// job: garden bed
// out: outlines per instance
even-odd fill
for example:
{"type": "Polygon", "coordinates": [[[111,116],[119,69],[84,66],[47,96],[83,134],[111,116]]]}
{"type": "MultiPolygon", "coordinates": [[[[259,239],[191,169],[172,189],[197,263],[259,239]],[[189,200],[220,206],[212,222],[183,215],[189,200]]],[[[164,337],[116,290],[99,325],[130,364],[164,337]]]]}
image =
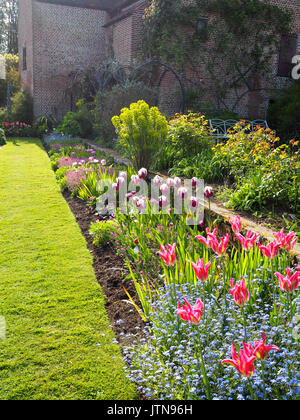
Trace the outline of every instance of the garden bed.
{"type": "MultiPolygon", "coordinates": [[[[228,213],[223,217],[217,212],[207,210],[205,220],[190,226],[185,221],[191,216],[188,210],[177,216],[172,210],[173,202],[162,196],[153,204],[148,195],[140,196],[128,182],[137,186],[147,178],[147,170],[142,169],[136,173],[133,169],[109,165],[104,155],[77,145],[52,145],[48,151],[58,181],[64,191],[64,195],[80,226],[94,260],[94,268],[98,281],[107,297],[107,311],[123,350],[129,377],[136,385],[140,395],[153,399],[297,399],[298,362],[295,339],[291,339],[294,330],[295,316],[299,308],[298,286],[299,274],[289,254],[297,239],[295,233],[277,232],[265,241],[257,224],[250,228],[238,219],[228,221],[228,213]],[[128,186],[130,193],[123,199],[130,206],[126,215],[116,209],[112,215],[103,217],[95,213],[100,192],[98,185],[101,180],[108,180],[120,201],[120,185],[128,186]],[[229,362],[230,346],[237,345],[241,356],[251,348],[265,343],[264,334],[277,352],[263,365],[258,356],[252,356],[246,371],[235,365],[241,376],[221,364],[229,362]],[[266,387],[263,369],[268,366],[268,386],[266,387]],[[283,372],[280,384],[275,380],[279,372],[283,372]],[[181,304],[191,302],[190,311],[181,304]],[[158,212],[152,212],[152,204],[158,207],[158,212]],[[207,351],[202,354],[201,341],[207,351]],[[293,272],[293,282],[287,286],[291,276],[293,272]],[[250,387],[246,381],[253,376],[250,387]],[[147,215],[140,212],[148,207],[147,215]],[[242,342],[247,343],[242,350],[242,342]]],[[[181,178],[163,179],[157,175],[153,181],[162,192],[171,189],[173,197],[185,195],[181,178]]],[[[211,199],[211,188],[205,188],[205,196],[211,199]]],[[[199,181],[194,178],[193,195],[199,181]]],[[[191,196],[189,203],[194,206],[195,199],[191,196]]],[[[233,360],[237,357],[232,349],[233,360]]]]}
{"type": "Polygon", "coordinates": [[[123,283],[124,278],[128,272],[124,267],[124,263],[116,253],[115,249],[110,245],[100,248],[94,245],[89,230],[92,222],[96,221],[97,217],[89,212],[84,202],[71,196],[70,192],[64,191],[63,195],[74,215],[83,235],[86,240],[88,248],[93,257],[93,265],[96,277],[106,297],[106,307],[110,321],[116,336],[122,343],[122,337],[127,334],[131,334],[135,337],[140,336],[140,332],[145,325],[135,309],[131,304],[123,288],[123,284],[133,297],[136,292],[132,282],[128,281],[123,283]]]}

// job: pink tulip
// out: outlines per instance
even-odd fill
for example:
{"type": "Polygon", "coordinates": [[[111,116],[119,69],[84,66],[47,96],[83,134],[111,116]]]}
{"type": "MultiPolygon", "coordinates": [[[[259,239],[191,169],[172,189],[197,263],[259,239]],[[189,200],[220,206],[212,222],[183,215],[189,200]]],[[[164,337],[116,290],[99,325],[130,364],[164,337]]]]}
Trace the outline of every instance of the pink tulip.
{"type": "Polygon", "coordinates": [[[293,232],[288,233],[290,234],[285,235],[284,232],[284,228],[282,228],[279,232],[273,233],[277,241],[280,245],[282,247],[288,250],[292,250],[297,241],[297,235],[293,232]]]}
{"type": "Polygon", "coordinates": [[[241,307],[245,305],[245,303],[249,301],[250,295],[249,291],[246,287],[245,279],[243,279],[235,284],[234,283],[234,279],[231,278],[230,281],[231,288],[230,291],[234,299],[236,304],[241,307]]]}
{"type": "Polygon", "coordinates": [[[262,341],[254,341],[254,347],[253,354],[257,359],[264,360],[267,358],[269,352],[272,350],[280,351],[280,350],[277,346],[273,345],[266,346],[265,344],[266,340],[265,335],[266,334],[262,333],[262,341]]]}
{"type": "Polygon", "coordinates": [[[166,182],[166,183],[170,189],[171,188],[174,187],[174,180],[172,178],[168,178],[166,182]]]}
{"type": "Polygon", "coordinates": [[[157,254],[161,256],[163,260],[163,263],[167,266],[174,266],[176,263],[176,248],[177,244],[175,243],[172,245],[168,244],[165,248],[163,245],[160,245],[160,247],[161,251],[158,251],[157,254]]]}
{"type": "Polygon", "coordinates": [[[178,301],[177,310],[177,314],[184,320],[190,322],[194,324],[198,324],[200,321],[202,316],[203,310],[204,305],[200,298],[198,299],[193,307],[192,307],[185,297],[184,300],[186,304],[186,306],[182,305],[182,307],[178,301]]]}
{"type": "Polygon", "coordinates": [[[165,183],[160,186],[160,190],[163,195],[166,195],[168,192],[169,188],[167,184],[165,183]]]}
{"type": "Polygon", "coordinates": [[[187,196],[188,191],[187,188],[183,187],[180,187],[177,192],[178,197],[182,199],[185,199],[187,196]]]}
{"type": "Polygon", "coordinates": [[[208,278],[208,270],[209,270],[211,266],[211,262],[210,261],[205,265],[204,266],[203,259],[202,257],[200,260],[199,260],[195,263],[192,262],[191,264],[194,270],[196,275],[199,280],[206,281],[208,278]]]}
{"type": "Polygon", "coordinates": [[[195,236],[195,239],[199,239],[198,240],[209,248],[210,248],[213,241],[217,241],[217,236],[216,238],[217,233],[217,229],[213,229],[215,230],[211,233],[209,227],[207,227],[206,231],[207,235],[207,239],[204,237],[200,235],[195,236]]]}
{"type": "Polygon", "coordinates": [[[160,208],[164,208],[169,204],[168,201],[167,197],[165,195],[161,195],[158,199],[158,203],[160,208]]]}
{"type": "Polygon", "coordinates": [[[210,199],[213,195],[213,191],[212,187],[207,186],[206,188],[205,186],[204,192],[204,196],[208,199],[210,199]]]}
{"type": "Polygon", "coordinates": [[[245,238],[241,233],[236,233],[236,236],[240,242],[243,249],[247,251],[248,251],[253,248],[259,236],[258,234],[254,233],[250,230],[249,229],[245,238]]]}
{"type": "Polygon", "coordinates": [[[258,244],[258,246],[262,253],[262,254],[268,258],[272,259],[275,257],[280,246],[280,244],[273,242],[270,243],[266,246],[262,246],[259,241],[258,244]]]}
{"type": "Polygon", "coordinates": [[[138,171],[138,175],[140,179],[145,179],[147,178],[148,172],[146,168],[142,168],[138,171]]]}
{"type": "Polygon", "coordinates": [[[233,232],[238,233],[240,233],[242,229],[241,219],[239,215],[237,215],[234,221],[229,216],[228,220],[231,225],[233,232]]]}
{"type": "Polygon", "coordinates": [[[299,279],[300,275],[299,266],[293,275],[292,273],[291,275],[291,269],[289,268],[286,269],[286,273],[287,275],[285,276],[278,272],[275,273],[275,275],[278,279],[279,281],[279,285],[282,290],[285,291],[291,292],[296,290],[299,284],[299,279]]]}
{"type": "Polygon", "coordinates": [[[106,160],[104,159],[103,158],[100,162],[102,166],[105,166],[106,164],[106,160]]]}
{"type": "Polygon", "coordinates": [[[163,179],[158,175],[156,175],[153,180],[153,185],[158,187],[162,185],[163,183],[163,179]]]}
{"type": "Polygon", "coordinates": [[[192,196],[190,199],[190,205],[192,208],[196,208],[198,204],[197,199],[197,198],[192,196]]]}
{"type": "Polygon", "coordinates": [[[192,181],[192,187],[196,187],[197,185],[198,179],[195,177],[193,177],[191,181],[192,181]]]}
{"type": "Polygon", "coordinates": [[[137,186],[140,185],[140,177],[137,175],[132,175],[131,178],[131,182],[135,185],[137,186]]]}
{"type": "Polygon", "coordinates": [[[180,178],[179,177],[175,177],[173,181],[174,183],[174,187],[176,188],[180,188],[182,184],[182,182],[180,178]]]}
{"type": "Polygon", "coordinates": [[[229,359],[222,360],[221,364],[225,364],[227,363],[232,365],[237,369],[240,374],[244,376],[249,378],[253,375],[255,370],[254,363],[256,359],[256,357],[254,356],[246,343],[243,343],[244,348],[240,350],[239,355],[237,356],[234,344],[232,344],[231,351],[232,355],[232,359],[233,360],[229,359]]]}
{"type": "Polygon", "coordinates": [[[141,197],[139,198],[137,199],[139,200],[136,200],[135,204],[138,210],[142,210],[146,208],[146,202],[145,198],[141,197]]]}
{"type": "Polygon", "coordinates": [[[215,253],[219,255],[220,256],[225,256],[229,240],[229,236],[227,233],[226,236],[220,238],[220,242],[219,242],[215,239],[213,239],[211,243],[211,247],[215,253]]]}

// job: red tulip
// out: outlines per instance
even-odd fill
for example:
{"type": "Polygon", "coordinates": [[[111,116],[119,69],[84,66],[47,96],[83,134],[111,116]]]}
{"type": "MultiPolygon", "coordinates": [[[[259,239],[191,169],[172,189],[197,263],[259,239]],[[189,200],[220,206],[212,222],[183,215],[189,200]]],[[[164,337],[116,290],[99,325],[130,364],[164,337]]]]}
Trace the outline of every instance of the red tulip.
{"type": "Polygon", "coordinates": [[[235,284],[234,283],[234,279],[230,278],[230,283],[231,287],[230,292],[232,294],[236,304],[241,307],[245,305],[245,303],[249,301],[250,295],[249,291],[246,286],[245,279],[243,279],[235,284]]]}
{"type": "Polygon", "coordinates": [[[206,187],[205,186],[204,192],[204,196],[208,199],[210,199],[213,195],[213,191],[212,187],[208,187],[210,186],[206,187]]]}
{"type": "Polygon", "coordinates": [[[249,347],[250,346],[245,343],[243,343],[244,349],[241,349],[238,356],[237,356],[234,344],[232,344],[231,351],[232,355],[232,359],[233,360],[229,359],[222,360],[222,364],[228,363],[232,365],[237,369],[240,374],[244,376],[249,378],[253,375],[255,370],[254,363],[256,359],[256,358],[251,351],[249,347]]]}
{"type": "Polygon", "coordinates": [[[291,274],[291,269],[289,268],[286,269],[286,273],[287,275],[285,276],[278,272],[275,273],[275,275],[278,279],[280,288],[284,291],[288,291],[290,292],[294,291],[298,287],[299,283],[300,272],[298,267],[296,272],[292,275],[291,274]]]}
{"type": "Polygon", "coordinates": [[[196,275],[199,280],[206,281],[208,278],[208,270],[209,270],[211,266],[211,262],[210,261],[205,265],[204,266],[203,259],[202,257],[200,260],[199,260],[195,263],[192,262],[191,264],[194,270],[196,275]]]}
{"type": "Polygon", "coordinates": [[[273,345],[266,346],[265,344],[266,340],[265,335],[266,334],[262,333],[262,341],[254,341],[254,346],[253,355],[257,357],[256,358],[261,360],[265,360],[268,355],[269,351],[273,350],[280,351],[280,350],[277,346],[273,345]]]}
{"type": "Polygon", "coordinates": [[[186,304],[186,306],[182,305],[182,307],[178,301],[177,310],[177,314],[184,320],[190,322],[194,324],[198,324],[200,321],[203,311],[204,304],[203,303],[200,298],[198,299],[193,307],[192,307],[185,297],[184,300],[186,304]]]}
{"type": "Polygon", "coordinates": [[[163,260],[163,263],[167,266],[172,266],[176,264],[176,248],[177,244],[175,243],[172,245],[168,244],[165,248],[163,245],[160,245],[161,251],[158,251],[157,254],[161,256],[163,260]]]}

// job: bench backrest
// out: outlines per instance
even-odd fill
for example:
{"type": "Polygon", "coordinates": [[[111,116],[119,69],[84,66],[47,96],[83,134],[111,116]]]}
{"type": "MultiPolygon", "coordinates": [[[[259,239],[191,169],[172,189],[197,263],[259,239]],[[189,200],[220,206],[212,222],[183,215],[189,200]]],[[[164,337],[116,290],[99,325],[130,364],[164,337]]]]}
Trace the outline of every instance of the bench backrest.
{"type": "MultiPolygon", "coordinates": [[[[227,120],[217,119],[210,119],[209,122],[211,135],[217,139],[228,138],[228,130],[233,128],[239,121],[231,119],[227,120]]],[[[251,131],[254,131],[257,126],[260,126],[265,128],[269,128],[268,124],[266,120],[262,120],[259,119],[251,121],[249,120],[245,120],[245,125],[250,125],[251,129],[251,131]]]]}

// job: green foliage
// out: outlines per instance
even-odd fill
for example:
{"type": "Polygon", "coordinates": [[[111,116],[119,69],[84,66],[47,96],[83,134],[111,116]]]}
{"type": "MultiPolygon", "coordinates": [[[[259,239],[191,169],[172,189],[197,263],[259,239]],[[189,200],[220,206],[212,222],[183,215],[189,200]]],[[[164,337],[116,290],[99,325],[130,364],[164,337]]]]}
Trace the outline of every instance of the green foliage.
{"type": "Polygon", "coordinates": [[[14,121],[18,121],[23,122],[28,124],[32,124],[33,120],[33,100],[31,95],[26,88],[23,88],[15,94],[12,98],[11,119],[14,121]]]}
{"type": "Polygon", "coordinates": [[[183,0],[152,0],[149,7],[145,13],[145,26],[143,34],[142,51],[143,58],[155,58],[172,65],[182,73],[188,66],[194,74],[195,89],[200,91],[203,96],[210,95],[214,100],[214,107],[236,111],[238,105],[246,93],[257,90],[257,80],[260,79],[260,89],[270,88],[272,70],[271,65],[272,59],[279,47],[280,34],[291,32],[291,14],[286,10],[262,0],[194,0],[190,2],[183,0]],[[205,16],[209,16],[207,23],[207,35],[209,43],[203,35],[203,30],[199,30],[198,21],[205,16]]]}
{"type": "Polygon", "coordinates": [[[80,125],[76,118],[76,113],[70,111],[64,116],[62,124],[56,129],[60,132],[61,132],[66,135],[74,136],[78,136],[80,132],[80,125]]]}
{"type": "Polygon", "coordinates": [[[157,107],[150,108],[146,102],[141,100],[136,103],[132,103],[129,108],[123,108],[119,117],[114,115],[112,122],[116,129],[116,131],[119,136],[119,146],[124,156],[132,160],[135,169],[140,169],[141,167],[150,168],[162,147],[168,132],[168,124],[166,118],[162,115],[157,107]]]}
{"type": "Polygon", "coordinates": [[[158,169],[169,169],[184,159],[194,158],[198,154],[211,149],[212,143],[208,128],[208,122],[203,115],[200,114],[190,113],[188,114],[177,114],[169,121],[167,138],[158,160],[156,163],[158,169]]]}
{"type": "Polygon", "coordinates": [[[93,118],[86,104],[84,104],[83,100],[79,100],[76,105],[78,110],[75,112],[69,112],[64,116],[62,124],[57,128],[58,131],[63,133],[66,135],[75,136],[79,136],[82,138],[88,138],[92,136],[93,130],[93,118]]]}
{"type": "Polygon", "coordinates": [[[269,129],[259,128],[254,132],[250,132],[248,127],[240,123],[232,131],[226,144],[219,144],[214,147],[215,156],[213,160],[215,164],[222,167],[223,173],[227,175],[234,185],[233,189],[223,192],[222,197],[227,199],[227,205],[234,208],[253,212],[257,210],[278,207],[291,210],[295,213],[299,213],[300,208],[299,204],[300,166],[299,152],[296,141],[291,147],[284,145],[274,147],[279,140],[269,129]]]}
{"type": "Polygon", "coordinates": [[[57,122],[55,118],[51,116],[45,115],[43,116],[41,116],[35,120],[34,124],[34,128],[38,136],[41,137],[45,134],[53,130],[57,124],[57,122]]]}
{"type": "Polygon", "coordinates": [[[5,55],[0,55],[0,60],[5,59],[5,69],[6,73],[5,78],[0,80],[0,106],[7,106],[7,91],[8,85],[10,85],[11,95],[14,95],[20,88],[19,76],[18,65],[19,59],[17,55],[7,54],[3,54],[5,55]]]}
{"type": "Polygon", "coordinates": [[[99,247],[103,247],[107,245],[113,238],[113,232],[116,232],[117,228],[117,226],[116,222],[109,220],[99,221],[91,224],[89,232],[93,238],[93,244],[99,247]]]}
{"type": "Polygon", "coordinates": [[[6,144],[6,137],[5,132],[1,127],[0,130],[0,146],[2,146],[6,144]]]}
{"type": "Polygon", "coordinates": [[[278,134],[282,140],[287,141],[295,138],[300,139],[300,84],[295,82],[292,87],[284,90],[278,97],[274,99],[273,103],[269,106],[267,119],[272,128],[277,130],[278,134]]]}

